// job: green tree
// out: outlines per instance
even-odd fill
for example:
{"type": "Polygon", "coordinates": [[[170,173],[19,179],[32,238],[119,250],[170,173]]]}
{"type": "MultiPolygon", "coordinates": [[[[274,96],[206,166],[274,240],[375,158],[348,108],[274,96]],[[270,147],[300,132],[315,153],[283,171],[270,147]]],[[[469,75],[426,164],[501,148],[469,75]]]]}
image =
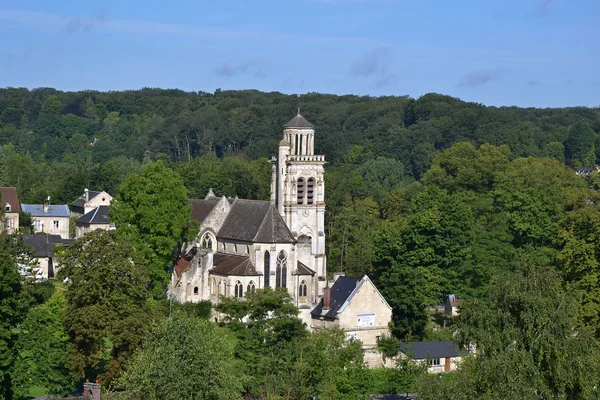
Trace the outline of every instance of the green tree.
{"type": "Polygon", "coordinates": [[[595,163],[595,149],[594,144],[597,136],[588,123],[584,121],[579,121],[571,126],[569,129],[569,135],[564,144],[567,158],[572,160],[573,164],[576,168],[584,165],[591,166],[590,162],[595,163]]]}
{"type": "MultiPolygon", "coordinates": [[[[24,399],[29,398],[30,389],[37,386],[45,388],[50,395],[64,395],[75,388],[76,376],[71,370],[67,358],[67,343],[69,337],[60,321],[60,312],[55,305],[60,300],[51,300],[48,305],[32,308],[18,330],[18,338],[15,344],[16,357],[13,369],[13,385],[16,399],[24,399]]],[[[62,296],[61,291],[54,296],[62,296]]]]}
{"type": "Polygon", "coordinates": [[[169,318],[155,323],[150,332],[144,340],[141,349],[135,353],[128,368],[119,382],[126,391],[137,398],[152,400],[188,400],[199,399],[206,400],[237,399],[241,398],[243,377],[235,371],[234,352],[234,341],[225,330],[205,320],[192,317],[180,312],[176,312],[169,318]]]}
{"type": "Polygon", "coordinates": [[[185,240],[188,234],[190,238],[194,235],[189,230],[191,222],[191,207],[188,203],[188,193],[179,175],[159,161],[145,166],[139,174],[132,174],[125,179],[119,190],[119,194],[111,203],[110,216],[116,225],[118,233],[132,242],[149,267],[152,294],[157,298],[163,298],[169,279],[170,263],[174,254],[178,248],[185,240]]]}
{"type": "Polygon", "coordinates": [[[82,378],[92,368],[98,368],[103,361],[107,361],[102,379],[108,383],[120,374],[126,362],[140,343],[142,335],[150,316],[146,301],[148,296],[148,280],[147,269],[138,255],[134,247],[114,231],[95,230],[64,249],[59,277],[61,280],[68,276],[69,282],[66,294],[67,310],[61,319],[69,335],[69,359],[78,375],[82,378]]]}
{"type": "Polygon", "coordinates": [[[421,399],[534,399],[551,399],[555,398],[584,399],[596,398],[600,380],[600,348],[590,330],[583,328],[575,328],[578,308],[576,297],[562,289],[562,283],[555,270],[548,267],[531,267],[509,277],[499,276],[494,280],[486,299],[474,300],[463,305],[458,323],[458,342],[464,346],[477,345],[477,357],[467,357],[456,373],[441,378],[424,377],[418,385],[417,391],[421,399]]]}

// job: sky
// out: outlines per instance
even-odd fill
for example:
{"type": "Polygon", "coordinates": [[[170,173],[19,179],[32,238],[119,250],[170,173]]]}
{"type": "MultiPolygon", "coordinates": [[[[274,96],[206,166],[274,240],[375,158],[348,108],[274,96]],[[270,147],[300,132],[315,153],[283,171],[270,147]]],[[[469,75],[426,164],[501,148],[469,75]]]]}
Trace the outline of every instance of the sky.
{"type": "Polygon", "coordinates": [[[52,87],[62,90],[122,90],[152,87],[211,92],[218,88],[225,90],[254,89],[294,94],[313,92],[378,96],[389,95],[417,97],[434,92],[488,105],[533,107],[600,106],[600,0],[236,0],[129,0],[125,1],[65,0],[58,1],[0,0],[0,87],[52,87]]]}

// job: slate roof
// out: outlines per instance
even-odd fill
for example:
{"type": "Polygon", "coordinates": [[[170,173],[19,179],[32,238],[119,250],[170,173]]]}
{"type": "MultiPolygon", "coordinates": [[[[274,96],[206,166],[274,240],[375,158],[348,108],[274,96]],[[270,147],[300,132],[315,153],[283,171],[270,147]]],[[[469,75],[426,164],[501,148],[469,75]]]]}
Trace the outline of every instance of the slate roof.
{"type": "Polygon", "coordinates": [[[68,205],[48,205],[48,211],[44,213],[44,206],[40,204],[21,204],[22,211],[30,213],[32,217],[70,217],[70,213],[68,205]]]}
{"type": "Polygon", "coordinates": [[[315,271],[314,271],[301,262],[299,260],[297,263],[297,269],[294,273],[294,275],[309,275],[313,276],[315,275],[315,271]]]}
{"type": "Polygon", "coordinates": [[[235,199],[227,216],[221,228],[217,234],[218,238],[251,242],[264,243],[294,243],[295,239],[273,204],[267,201],[262,201],[235,199]]]}
{"type": "MultiPolygon", "coordinates": [[[[188,204],[192,205],[192,219],[201,223],[208,215],[213,209],[220,200],[222,198],[216,197],[208,197],[204,200],[196,199],[189,199],[188,204]]],[[[231,205],[236,199],[231,198],[227,198],[227,199],[231,205]]]]}
{"type": "Polygon", "coordinates": [[[108,220],[109,212],[109,206],[99,206],[86,214],[80,217],[76,221],[76,223],[99,224],[109,224],[109,218],[108,220]]]}
{"type": "Polygon", "coordinates": [[[60,235],[40,234],[24,234],[23,237],[24,244],[34,249],[34,257],[52,257],[54,254],[53,244],[58,244],[67,245],[74,242],[76,239],[63,239],[60,235]]]}
{"type": "Polygon", "coordinates": [[[314,125],[309,122],[302,116],[298,113],[295,117],[282,126],[284,128],[314,128],[314,125]]]}
{"type": "Polygon", "coordinates": [[[210,272],[214,274],[245,276],[256,276],[260,275],[256,270],[254,265],[248,256],[244,256],[221,253],[217,253],[213,255],[213,268],[210,272]]]}
{"type": "Polygon", "coordinates": [[[323,315],[323,300],[311,311],[311,315],[316,316],[325,316],[331,318],[335,318],[343,305],[352,295],[361,280],[357,278],[348,277],[340,275],[330,289],[330,309],[323,315]]]}
{"type": "Polygon", "coordinates": [[[21,210],[20,204],[18,198],[17,192],[15,187],[0,187],[0,193],[2,204],[3,209],[6,203],[10,204],[11,208],[11,212],[20,212],[21,210]]]}
{"type": "Polygon", "coordinates": [[[81,196],[71,203],[71,207],[76,207],[82,209],[84,208],[86,202],[94,198],[99,195],[102,191],[96,191],[88,190],[89,197],[87,201],[85,192],[81,196]]]}
{"type": "Polygon", "coordinates": [[[436,341],[434,342],[404,342],[400,344],[400,350],[405,354],[409,355],[414,359],[440,358],[451,357],[456,357],[459,355],[457,342],[451,341],[436,341]]]}

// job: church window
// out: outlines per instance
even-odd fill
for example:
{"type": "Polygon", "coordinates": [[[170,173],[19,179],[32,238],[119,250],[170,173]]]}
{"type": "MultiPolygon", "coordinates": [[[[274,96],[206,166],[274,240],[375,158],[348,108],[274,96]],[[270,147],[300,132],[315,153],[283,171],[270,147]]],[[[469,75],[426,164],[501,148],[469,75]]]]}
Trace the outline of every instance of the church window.
{"type": "Polygon", "coordinates": [[[237,254],[238,249],[237,248],[237,244],[234,244],[234,252],[236,252],[237,254]]]}
{"type": "Polygon", "coordinates": [[[265,251],[264,256],[264,266],[263,270],[264,276],[264,287],[269,287],[270,285],[270,253],[267,251],[265,251]]]}
{"type": "Polygon", "coordinates": [[[236,281],[235,288],[235,297],[238,298],[242,298],[243,296],[243,286],[241,282],[240,281],[236,281]]]}
{"type": "Polygon", "coordinates": [[[219,283],[219,289],[218,287],[219,295],[225,295],[225,281],[221,280],[219,283]]]}
{"type": "Polygon", "coordinates": [[[226,243],[222,243],[222,250],[225,251],[226,251],[226,243]]]}
{"type": "Polygon", "coordinates": [[[211,295],[215,295],[217,294],[216,291],[216,280],[214,277],[211,283],[211,295]]]}
{"type": "Polygon", "coordinates": [[[304,199],[305,183],[304,178],[299,178],[297,182],[297,204],[304,204],[304,199]]]}
{"type": "Polygon", "coordinates": [[[199,291],[198,287],[194,287],[194,295],[198,295],[199,291]]]}
{"type": "Polygon", "coordinates": [[[250,281],[247,286],[247,293],[254,293],[256,289],[256,286],[254,282],[252,281],[250,281]]]}
{"type": "Polygon", "coordinates": [[[211,249],[212,249],[213,242],[210,234],[206,233],[203,238],[201,244],[202,248],[211,249]]]}
{"type": "Polygon", "coordinates": [[[313,179],[312,177],[308,179],[307,184],[307,204],[313,204],[314,196],[314,177],[313,179]]]}
{"type": "Polygon", "coordinates": [[[300,284],[298,290],[298,295],[301,302],[306,302],[306,299],[308,291],[307,289],[308,287],[307,282],[303,280],[300,284]]]}
{"type": "Polygon", "coordinates": [[[287,287],[287,254],[283,250],[279,252],[277,257],[276,278],[276,287],[287,287]]]}

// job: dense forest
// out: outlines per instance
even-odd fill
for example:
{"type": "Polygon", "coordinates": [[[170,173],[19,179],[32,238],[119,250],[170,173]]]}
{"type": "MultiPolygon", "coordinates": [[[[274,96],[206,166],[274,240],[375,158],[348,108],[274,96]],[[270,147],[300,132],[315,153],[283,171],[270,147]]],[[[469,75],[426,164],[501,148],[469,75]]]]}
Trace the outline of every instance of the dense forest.
{"type": "MultiPolygon", "coordinates": [[[[76,328],[89,322],[75,293],[92,293],[74,280],[64,299],[48,301],[32,287],[22,290],[37,318],[50,319],[58,331],[66,327],[61,346],[69,346],[72,372],[82,378],[104,358],[106,379],[117,379],[141,340],[145,315],[167,315],[161,297],[173,248],[192,232],[185,205],[188,198],[203,198],[211,187],[217,195],[268,199],[271,168],[268,156],[275,154],[282,135],[281,125],[294,116],[297,109],[316,126],[315,145],[318,153],[326,155],[326,223],[328,272],[341,270],[356,277],[368,273],[394,310],[392,332],[397,340],[450,339],[456,331],[461,344],[480,343],[481,355],[441,385],[421,377],[417,385],[423,398],[457,398],[451,388],[461,384],[467,398],[485,398],[479,381],[537,379],[538,398],[586,398],[596,372],[567,365],[575,354],[586,353],[586,363],[598,364],[600,331],[600,175],[594,167],[600,163],[600,108],[533,109],[488,107],[437,94],[428,94],[419,98],[338,96],[313,93],[297,96],[251,91],[217,91],[213,94],[151,89],[122,92],[63,92],[46,89],[0,89],[0,186],[16,186],[21,202],[40,202],[50,195],[53,203],[70,203],[86,188],[107,191],[122,201],[143,204],[146,186],[167,185],[169,196],[141,221],[123,206],[110,210],[121,234],[87,238],[91,252],[104,240],[124,254],[138,251],[140,269],[129,283],[135,296],[122,306],[136,333],[123,339],[110,321],[99,327],[92,341],[76,328]],[[458,321],[447,321],[447,329],[437,328],[428,311],[451,292],[464,299],[464,309],[458,321]],[[160,218],[165,234],[140,228],[160,218]],[[106,337],[116,341],[110,357],[104,354],[106,337]],[[59,319],[52,301],[73,315],[59,319]],[[170,204],[180,205],[168,213],[160,212],[170,204]],[[139,283],[150,278],[150,290],[139,283]],[[493,375],[500,368],[506,375],[493,375]],[[510,339],[501,331],[510,329],[510,339]],[[584,165],[585,173],[575,174],[584,165]]],[[[284,394],[296,387],[285,379],[296,376],[306,379],[317,393],[352,399],[367,389],[369,381],[404,382],[395,389],[406,390],[421,371],[406,365],[402,374],[381,376],[348,367],[360,357],[360,350],[342,347],[338,333],[307,340],[285,299],[266,291],[242,306],[226,303],[219,310],[228,316],[227,333],[234,344],[222,340],[212,326],[191,327],[184,319],[158,320],[144,340],[146,350],[178,341],[177,330],[188,330],[191,337],[206,335],[228,357],[222,372],[233,363],[243,363],[247,379],[231,398],[243,393],[277,393],[278,398],[302,398],[310,393],[284,394]],[[329,369],[339,372],[336,378],[313,368],[303,357],[316,357],[321,348],[334,353],[329,369]],[[307,342],[306,347],[282,347],[266,338],[255,340],[267,328],[291,343],[307,342]],[[281,325],[269,326],[264,301],[281,313],[281,325]],[[265,352],[272,352],[283,364],[271,364],[265,352]],[[240,321],[248,313],[256,316],[249,323],[240,321]]],[[[134,392],[146,366],[166,361],[150,350],[136,355],[137,364],[118,381],[134,392]]],[[[76,275],[78,259],[87,247],[67,253],[67,270],[76,275]]],[[[14,325],[30,314],[11,311],[14,325]]],[[[529,398],[531,385],[521,385],[522,398],[529,398]]],[[[4,255],[20,254],[5,243],[4,255]]],[[[127,268],[116,261],[113,268],[127,268]]]]}

